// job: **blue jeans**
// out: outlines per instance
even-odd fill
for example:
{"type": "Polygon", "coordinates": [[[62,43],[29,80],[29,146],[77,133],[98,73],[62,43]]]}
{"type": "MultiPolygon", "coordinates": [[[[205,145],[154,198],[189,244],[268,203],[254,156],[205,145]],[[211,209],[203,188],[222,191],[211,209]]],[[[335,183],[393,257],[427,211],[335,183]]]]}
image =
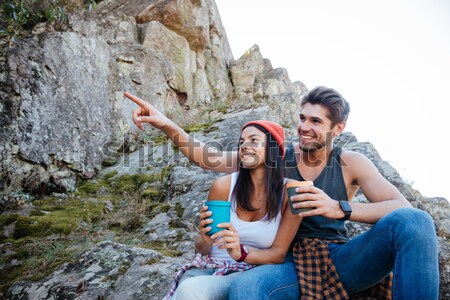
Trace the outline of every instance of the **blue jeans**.
{"type": "Polygon", "coordinates": [[[171,300],[226,300],[228,297],[228,293],[229,287],[232,281],[248,271],[240,272],[234,272],[230,274],[221,276],[222,275],[212,275],[216,269],[206,269],[192,268],[187,271],[180,279],[178,288],[171,300]]]}
{"type": "MultiPolygon", "coordinates": [[[[345,244],[329,244],[330,255],[335,265],[343,285],[351,295],[374,285],[394,270],[393,291],[393,299],[411,299],[426,300],[438,299],[439,281],[437,242],[433,221],[427,213],[416,209],[408,208],[402,208],[394,211],[382,218],[368,231],[354,238],[345,244]]],[[[299,299],[300,295],[297,278],[291,257],[287,256],[285,263],[277,265],[264,265],[245,272],[243,276],[231,283],[229,298],[233,300],[299,299]]]]}

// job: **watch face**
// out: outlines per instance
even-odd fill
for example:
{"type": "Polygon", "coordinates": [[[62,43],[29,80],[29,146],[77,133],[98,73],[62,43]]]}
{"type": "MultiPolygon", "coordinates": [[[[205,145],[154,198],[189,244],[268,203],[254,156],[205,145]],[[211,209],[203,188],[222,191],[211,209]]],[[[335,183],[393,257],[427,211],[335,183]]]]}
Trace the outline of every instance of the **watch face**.
{"type": "Polygon", "coordinates": [[[344,212],[350,212],[352,211],[351,207],[347,201],[340,201],[340,203],[341,207],[344,212]]]}
{"type": "Polygon", "coordinates": [[[242,248],[244,251],[244,252],[248,254],[249,252],[249,251],[245,245],[243,245],[242,248]]]}

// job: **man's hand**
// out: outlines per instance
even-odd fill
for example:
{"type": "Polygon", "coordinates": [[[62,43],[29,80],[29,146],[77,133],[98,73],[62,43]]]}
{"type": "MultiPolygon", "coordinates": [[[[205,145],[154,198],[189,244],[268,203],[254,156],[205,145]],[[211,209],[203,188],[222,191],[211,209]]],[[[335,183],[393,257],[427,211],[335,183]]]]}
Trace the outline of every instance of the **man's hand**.
{"type": "Polygon", "coordinates": [[[320,215],[332,219],[336,219],[343,218],[345,214],[340,207],[339,202],[330,198],[324,191],[316,187],[312,186],[305,186],[301,187],[296,188],[297,195],[291,197],[292,202],[298,202],[293,204],[293,208],[312,208],[312,210],[306,211],[301,213],[301,217],[307,217],[311,216],[320,215]]]}
{"type": "Polygon", "coordinates": [[[148,123],[156,128],[161,129],[166,125],[172,122],[152,105],[133,95],[125,91],[124,96],[131,100],[139,106],[136,110],[134,110],[132,114],[132,118],[134,123],[138,128],[142,130],[144,129],[142,123],[148,123]]]}

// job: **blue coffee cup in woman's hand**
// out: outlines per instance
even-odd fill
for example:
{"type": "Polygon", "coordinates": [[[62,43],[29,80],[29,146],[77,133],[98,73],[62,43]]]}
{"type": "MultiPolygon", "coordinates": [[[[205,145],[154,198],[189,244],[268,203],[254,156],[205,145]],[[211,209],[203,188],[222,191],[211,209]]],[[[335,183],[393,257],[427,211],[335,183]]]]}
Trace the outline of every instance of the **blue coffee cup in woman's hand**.
{"type": "Polygon", "coordinates": [[[230,221],[230,202],[223,201],[217,200],[211,200],[213,201],[209,201],[205,202],[205,205],[208,206],[208,211],[212,211],[212,215],[207,219],[211,219],[214,221],[209,225],[212,229],[206,234],[211,235],[215,233],[225,229],[226,228],[221,228],[217,227],[218,224],[225,223],[229,223],[230,221]]]}

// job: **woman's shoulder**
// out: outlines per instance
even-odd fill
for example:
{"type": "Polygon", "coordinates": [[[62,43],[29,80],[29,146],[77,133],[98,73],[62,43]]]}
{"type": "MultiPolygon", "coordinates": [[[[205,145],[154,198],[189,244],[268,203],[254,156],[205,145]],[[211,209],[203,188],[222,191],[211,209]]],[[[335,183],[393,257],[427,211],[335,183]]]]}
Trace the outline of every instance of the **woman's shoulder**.
{"type": "Polygon", "coordinates": [[[231,177],[232,179],[233,174],[226,174],[228,175],[221,176],[215,179],[213,183],[213,185],[216,184],[226,184],[231,182],[231,177]]]}
{"type": "Polygon", "coordinates": [[[232,173],[228,175],[222,176],[215,179],[210,189],[208,197],[209,200],[218,200],[227,201],[229,193],[231,182],[232,173]]]}

